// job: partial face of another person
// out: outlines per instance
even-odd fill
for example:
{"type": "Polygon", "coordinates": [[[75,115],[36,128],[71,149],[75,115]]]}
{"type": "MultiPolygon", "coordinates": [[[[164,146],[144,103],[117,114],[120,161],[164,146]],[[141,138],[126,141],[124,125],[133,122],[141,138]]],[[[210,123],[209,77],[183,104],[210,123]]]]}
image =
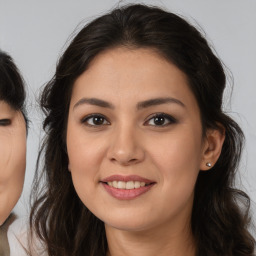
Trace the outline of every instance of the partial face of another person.
{"type": "Polygon", "coordinates": [[[194,188],[199,171],[205,164],[205,155],[207,144],[202,135],[202,127],[200,117],[200,111],[196,100],[188,85],[186,75],[174,65],[164,59],[156,52],[151,49],[129,49],[119,47],[99,54],[91,63],[88,68],[76,81],[73,87],[67,126],[67,148],[69,160],[69,167],[77,194],[88,209],[107,225],[119,229],[133,231],[140,231],[162,226],[180,225],[189,220],[192,209],[194,194],[194,188]]]}
{"type": "Polygon", "coordinates": [[[26,160],[26,126],[24,118],[21,112],[13,109],[10,105],[3,101],[0,101],[0,170],[0,226],[6,220],[19,198],[22,191],[24,179],[26,160]]]}

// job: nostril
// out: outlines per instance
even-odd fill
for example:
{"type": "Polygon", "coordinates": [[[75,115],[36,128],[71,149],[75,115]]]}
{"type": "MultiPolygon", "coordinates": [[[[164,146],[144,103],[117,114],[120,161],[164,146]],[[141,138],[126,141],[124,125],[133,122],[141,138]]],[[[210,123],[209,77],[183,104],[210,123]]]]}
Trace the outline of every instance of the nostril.
{"type": "Polygon", "coordinates": [[[134,164],[138,162],[139,162],[139,160],[135,158],[129,159],[121,158],[123,159],[118,158],[114,158],[114,157],[110,159],[112,163],[113,162],[116,162],[125,166],[126,165],[134,164]]]}
{"type": "Polygon", "coordinates": [[[112,147],[110,147],[108,151],[107,156],[110,161],[114,163],[118,163],[122,165],[128,165],[135,164],[138,162],[143,161],[145,155],[144,152],[143,148],[139,147],[138,145],[135,147],[130,146],[126,143],[119,143],[118,145],[112,145],[112,147]]]}
{"type": "Polygon", "coordinates": [[[134,159],[136,158],[129,160],[129,162],[134,162],[138,161],[138,159],[134,159]]]}

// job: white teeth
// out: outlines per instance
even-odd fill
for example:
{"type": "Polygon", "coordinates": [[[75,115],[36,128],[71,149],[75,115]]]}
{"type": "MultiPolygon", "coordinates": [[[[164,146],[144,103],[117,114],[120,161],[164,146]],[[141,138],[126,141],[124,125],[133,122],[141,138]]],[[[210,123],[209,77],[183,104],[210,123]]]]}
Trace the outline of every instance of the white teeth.
{"type": "Polygon", "coordinates": [[[130,181],[126,182],[126,189],[134,189],[134,182],[133,181],[130,181]]]}
{"type": "Polygon", "coordinates": [[[117,181],[113,181],[112,184],[113,187],[117,188],[118,181],[117,183],[117,181]]]}
{"type": "Polygon", "coordinates": [[[128,189],[126,190],[141,188],[139,187],[143,187],[147,184],[145,182],[135,181],[130,181],[126,182],[122,181],[114,181],[110,182],[107,182],[108,185],[115,188],[122,189],[128,189]]]}
{"type": "Polygon", "coordinates": [[[140,182],[139,181],[135,181],[135,186],[133,187],[138,188],[140,187],[140,182]]]}
{"type": "Polygon", "coordinates": [[[117,186],[117,188],[121,189],[125,189],[126,185],[126,183],[122,181],[118,181],[117,186]]]}

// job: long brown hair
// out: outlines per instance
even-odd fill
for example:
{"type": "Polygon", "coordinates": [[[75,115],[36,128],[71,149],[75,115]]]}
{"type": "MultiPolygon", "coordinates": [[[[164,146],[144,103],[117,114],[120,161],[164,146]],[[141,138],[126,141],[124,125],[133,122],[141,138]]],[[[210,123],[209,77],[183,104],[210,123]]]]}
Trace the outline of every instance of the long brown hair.
{"type": "Polygon", "coordinates": [[[66,149],[66,128],[70,99],[74,82],[88,67],[93,58],[104,50],[118,46],[126,46],[138,48],[145,47],[157,50],[164,58],[173,63],[187,75],[190,87],[196,97],[201,113],[202,126],[204,131],[210,128],[218,129],[220,124],[226,129],[226,137],[220,158],[211,171],[199,173],[195,191],[195,196],[191,224],[197,248],[197,256],[215,256],[219,255],[234,256],[253,256],[255,241],[248,231],[248,227],[250,223],[249,214],[250,201],[248,196],[243,192],[235,188],[234,182],[243,144],[244,136],[238,125],[222,111],[222,97],[226,82],[225,74],[220,61],[213,53],[206,41],[199,31],[183,19],[176,15],[155,7],[150,7],[143,5],[129,5],[114,10],[96,19],[87,25],[77,34],[60,59],[54,76],[45,87],[41,97],[41,106],[45,114],[44,127],[46,134],[39,156],[32,196],[34,200],[30,218],[31,228],[45,244],[49,256],[82,256],[86,255],[95,256],[106,255],[108,247],[105,234],[104,223],[93,215],[80,200],[73,186],[71,176],[68,170],[68,157],[66,149]]]}

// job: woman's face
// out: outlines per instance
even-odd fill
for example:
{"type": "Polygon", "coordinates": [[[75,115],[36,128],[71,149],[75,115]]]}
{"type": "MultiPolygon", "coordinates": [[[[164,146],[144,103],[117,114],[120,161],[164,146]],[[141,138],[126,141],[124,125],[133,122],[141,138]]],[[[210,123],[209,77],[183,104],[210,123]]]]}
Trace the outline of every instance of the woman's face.
{"type": "Polygon", "coordinates": [[[10,105],[3,101],[0,101],[0,160],[1,164],[0,169],[0,226],[4,222],[17,202],[20,196],[22,190],[24,179],[25,168],[26,158],[26,126],[24,118],[21,112],[17,111],[10,107],[10,105]]]}
{"type": "Polygon", "coordinates": [[[136,49],[116,48],[100,54],[93,60],[88,69],[75,82],[72,93],[69,111],[67,130],[67,148],[69,160],[69,167],[77,194],[90,211],[106,224],[117,229],[130,230],[144,230],[162,225],[169,225],[183,223],[189,220],[192,208],[194,187],[201,166],[205,165],[203,157],[205,145],[202,135],[199,109],[196,100],[189,87],[185,74],[174,65],[168,62],[154,51],[149,49],[136,49]]]}

